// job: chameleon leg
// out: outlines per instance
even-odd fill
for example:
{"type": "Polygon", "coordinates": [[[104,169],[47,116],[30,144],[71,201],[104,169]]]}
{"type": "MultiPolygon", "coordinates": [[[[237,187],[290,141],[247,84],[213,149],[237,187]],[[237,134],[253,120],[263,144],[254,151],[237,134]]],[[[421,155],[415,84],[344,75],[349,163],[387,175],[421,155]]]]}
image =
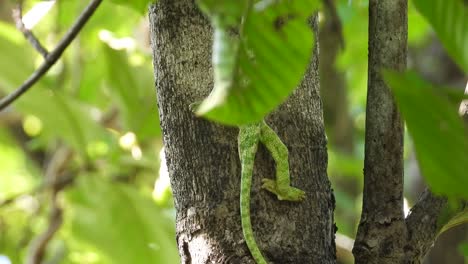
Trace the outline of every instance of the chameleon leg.
{"type": "Polygon", "coordinates": [[[260,133],[260,128],[259,124],[254,124],[250,125],[247,125],[240,127],[238,142],[238,147],[242,170],[241,177],[240,206],[242,227],[244,238],[253,258],[257,264],[267,264],[267,262],[263,256],[255,240],[251,223],[250,214],[250,196],[252,180],[252,176],[254,167],[255,153],[256,155],[260,133]]]}
{"type": "Polygon", "coordinates": [[[261,187],[277,195],[279,200],[298,201],[302,201],[305,197],[305,192],[297,188],[290,186],[289,162],[288,159],[288,150],[275,132],[265,123],[265,122],[261,122],[261,127],[260,140],[270,152],[276,164],[276,180],[268,179],[266,178],[262,180],[263,184],[261,187]]]}

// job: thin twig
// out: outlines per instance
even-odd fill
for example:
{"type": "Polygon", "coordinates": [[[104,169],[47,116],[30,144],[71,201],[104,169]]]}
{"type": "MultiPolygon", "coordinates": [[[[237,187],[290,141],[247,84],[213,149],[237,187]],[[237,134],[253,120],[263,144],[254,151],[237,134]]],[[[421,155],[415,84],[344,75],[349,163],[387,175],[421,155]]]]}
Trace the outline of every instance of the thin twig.
{"type": "MultiPolygon", "coordinates": [[[[54,184],[51,191],[51,212],[49,218],[49,224],[46,230],[32,241],[26,257],[26,264],[38,264],[42,263],[46,252],[47,246],[61,226],[63,221],[63,210],[60,206],[57,198],[59,193],[63,190],[64,186],[60,185],[54,184]]],[[[63,178],[63,173],[73,157],[73,152],[68,148],[61,145],[51,158],[45,169],[45,177],[47,182],[56,182],[63,178]]]]}
{"type": "Polygon", "coordinates": [[[63,216],[62,218],[63,213],[62,209],[58,206],[55,200],[51,212],[49,219],[49,224],[47,230],[32,241],[30,246],[28,255],[27,255],[25,263],[28,264],[37,264],[41,263],[43,258],[45,254],[45,250],[49,242],[53,237],[53,235],[57,232],[61,225],[63,221],[63,216]]]}
{"type": "Polygon", "coordinates": [[[48,54],[44,61],[38,69],[30,75],[30,77],[19,87],[13,92],[0,100],[0,111],[2,110],[12,103],[24,93],[30,89],[34,84],[44,76],[47,72],[56,62],[61,56],[63,52],[69,45],[73,41],[76,36],[81,30],[86,23],[93,14],[102,1],[103,0],[93,0],[85,9],[80,15],[76,21],[73,25],[65,35],[53,51],[48,54]]]}
{"type": "Polygon", "coordinates": [[[32,32],[28,29],[25,26],[22,19],[22,1],[20,1],[12,11],[12,16],[15,22],[17,29],[21,31],[25,37],[36,50],[37,51],[45,58],[50,54],[48,52],[32,32]]]}

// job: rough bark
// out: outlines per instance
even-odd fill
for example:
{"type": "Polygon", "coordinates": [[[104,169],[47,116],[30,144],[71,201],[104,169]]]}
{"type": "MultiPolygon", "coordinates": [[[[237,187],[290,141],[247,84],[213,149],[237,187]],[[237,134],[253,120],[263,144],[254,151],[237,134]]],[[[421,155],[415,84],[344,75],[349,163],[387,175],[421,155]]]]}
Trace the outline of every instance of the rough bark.
{"type": "Polygon", "coordinates": [[[434,195],[426,188],[418,202],[412,209],[406,220],[408,231],[408,241],[405,250],[406,255],[405,259],[406,263],[421,263],[423,258],[432,246],[435,240],[437,234],[440,229],[438,222],[438,219],[442,211],[447,203],[447,199],[442,197],[438,197],[434,195]]]}
{"type": "Polygon", "coordinates": [[[368,87],[366,113],[366,129],[364,177],[363,207],[355,245],[353,251],[357,263],[366,263],[390,264],[400,263],[404,257],[404,248],[407,236],[403,208],[403,127],[401,118],[389,89],[385,83],[381,71],[385,69],[404,70],[406,66],[407,40],[407,0],[369,0],[369,34],[368,87]]]}
{"type": "MultiPolygon", "coordinates": [[[[195,117],[189,110],[188,105],[207,96],[212,87],[211,61],[210,57],[211,43],[211,32],[209,24],[198,11],[193,0],[161,0],[150,9],[150,21],[159,110],[167,163],[175,201],[177,241],[182,263],[253,263],[242,237],[239,209],[240,171],[237,149],[237,129],[222,126],[195,117]]],[[[259,189],[261,177],[274,177],[274,162],[264,147],[260,147],[256,158],[251,206],[253,227],[260,249],[272,263],[335,263],[335,253],[333,215],[334,200],[326,173],[327,157],[321,105],[318,90],[317,47],[308,73],[299,89],[274,113],[267,120],[289,148],[290,156],[290,166],[293,185],[307,191],[306,201],[301,203],[280,202],[272,195],[259,189]]]]}

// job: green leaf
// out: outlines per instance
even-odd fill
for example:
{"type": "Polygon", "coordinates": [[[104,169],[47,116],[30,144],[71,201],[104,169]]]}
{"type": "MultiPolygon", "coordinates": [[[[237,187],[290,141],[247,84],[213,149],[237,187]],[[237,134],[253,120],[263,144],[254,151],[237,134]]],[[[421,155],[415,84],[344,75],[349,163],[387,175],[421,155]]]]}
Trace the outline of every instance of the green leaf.
{"type": "Polygon", "coordinates": [[[125,129],[135,132],[140,140],[148,137],[160,135],[160,131],[157,108],[155,103],[156,99],[156,95],[154,89],[153,77],[151,68],[133,67],[129,64],[129,60],[124,50],[114,50],[106,44],[102,45],[107,65],[107,70],[106,81],[112,91],[111,95],[118,102],[119,108],[122,112],[125,123],[125,129]]]}
{"type": "MultiPolygon", "coordinates": [[[[413,139],[416,153],[423,174],[432,191],[452,197],[468,198],[467,185],[468,187],[468,178],[466,172],[466,164],[468,164],[468,144],[467,131],[462,120],[458,115],[457,109],[450,100],[453,96],[446,96],[442,87],[435,87],[421,79],[417,74],[411,72],[400,74],[393,72],[385,72],[385,78],[391,87],[400,111],[405,119],[408,130],[413,139]]],[[[460,91],[460,99],[463,97],[460,91]]]]}
{"type": "Polygon", "coordinates": [[[81,155],[86,155],[88,144],[91,143],[102,142],[106,144],[110,144],[112,139],[110,133],[100,126],[98,122],[91,117],[91,108],[79,101],[59,91],[48,90],[38,86],[28,92],[28,94],[16,102],[16,107],[21,113],[33,115],[40,119],[42,123],[41,139],[46,142],[59,138],[65,140],[66,143],[79,151],[81,155]]]}
{"type": "Polygon", "coordinates": [[[155,3],[158,1],[156,0],[130,0],[132,1],[124,0],[111,0],[111,2],[121,5],[127,6],[137,11],[142,14],[142,15],[146,13],[148,6],[151,3],[155,3]]]}
{"type": "Polygon", "coordinates": [[[362,177],[362,172],[363,160],[359,158],[349,154],[342,153],[331,148],[330,147],[328,154],[329,155],[328,166],[329,174],[331,175],[350,176],[358,178],[362,177]]]}
{"type": "Polygon", "coordinates": [[[29,159],[27,155],[18,146],[18,144],[14,137],[8,133],[7,129],[2,127],[0,130],[0,165],[2,177],[0,187],[0,204],[3,199],[6,199],[16,194],[28,191],[38,184],[38,179],[34,177],[37,169],[33,161],[29,159]]]}
{"type": "Polygon", "coordinates": [[[466,243],[462,243],[459,247],[460,252],[466,257],[468,257],[468,243],[464,242],[466,243]]]}
{"type": "Polygon", "coordinates": [[[125,185],[104,180],[95,175],[82,175],[73,189],[67,194],[68,208],[72,213],[66,218],[74,236],[99,250],[116,264],[141,263],[180,263],[176,245],[174,225],[173,221],[163,213],[150,198],[145,197],[134,189],[125,185]]]}
{"type": "Polygon", "coordinates": [[[460,225],[463,224],[468,223],[468,206],[461,211],[454,215],[452,215],[446,223],[444,223],[438,234],[439,235],[450,229],[460,225]]]}
{"type": "Polygon", "coordinates": [[[276,1],[262,1],[257,3],[249,9],[244,9],[245,1],[236,2],[228,0],[214,2],[208,1],[199,1],[206,5],[203,9],[209,17],[215,30],[213,49],[214,87],[209,97],[203,101],[197,110],[197,114],[219,122],[231,125],[236,125],[258,121],[284,101],[296,87],[303,77],[310,60],[314,38],[307,21],[309,17],[319,4],[318,0],[276,1]],[[238,3],[236,7],[227,10],[222,6],[230,6],[238,3]],[[238,36],[233,32],[233,28],[239,32],[238,36]],[[245,13],[243,21],[239,16],[245,13]]]}
{"type": "MultiPolygon", "coordinates": [[[[67,94],[55,89],[46,89],[45,87],[54,87],[55,83],[52,82],[48,83],[46,77],[40,81],[26,94],[16,101],[13,107],[23,114],[28,114],[33,115],[40,119],[42,123],[42,129],[41,136],[44,141],[49,141],[59,138],[63,139],[67,144],[80,151],[81,154],[86,154],[87,143],[102,141],[109,141],[109,134],[104,128],[99,126],[94,119],[91,118],[91,108],[67,94]]],[[[24,81],[34,70],[32,56],[29,52],[24,52],[28,44],[21,41],[17,38],[3,36],[2,33],[10,33],[15,36],[14,29],[0,23],[0,89],[6,92],[12,91],[24,81]],[[10,67],[13,60],[15,63],[15,67],[10,67]]]]}
{"type": "Polygon", "coordinates": [[[33,61],[34,55],[30,46],[24,39],[20,32],[13,26],[0,22],[0,90],[6,93],[12,91],[24,81],[34,70],[34,66],[33,61]],[[14,61],[14,68],[12,64],[14,61]]]}
{"type": "Polygon", "coordinates": [[[429,22],[433,27],[447,51],[454,61],[468,74],[468,6],[463,3],[463,0],[434,0],[430,1],[424,0],[413,0],[416,7],[429,22]]]}

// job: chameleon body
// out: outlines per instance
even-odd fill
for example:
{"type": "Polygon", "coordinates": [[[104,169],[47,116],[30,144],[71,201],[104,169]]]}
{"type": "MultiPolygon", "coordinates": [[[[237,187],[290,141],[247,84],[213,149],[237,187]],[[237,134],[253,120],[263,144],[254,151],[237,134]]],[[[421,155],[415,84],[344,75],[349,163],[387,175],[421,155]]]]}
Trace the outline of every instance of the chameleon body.
{"type": "Polygon", "coordinates": [[[261,122],[239,126],[238,146],[241,165],[241,180],[240,205],[242,228],[245,241],[253,257],[257,264],[268,264],[263,256],[255,240],[251,223],[250,210],[250,196],[255,157],[258,147],[259,142],[263,143],[265,147],[269,150],[276,164],[276,180],[262,178],[262,187],[276,195],[279,200],[300,201],[305,198],[305,193],[301,190],[290,186],[289,164],[287,147],[284,145],[276,133],[263,121],[261,122]]]}

